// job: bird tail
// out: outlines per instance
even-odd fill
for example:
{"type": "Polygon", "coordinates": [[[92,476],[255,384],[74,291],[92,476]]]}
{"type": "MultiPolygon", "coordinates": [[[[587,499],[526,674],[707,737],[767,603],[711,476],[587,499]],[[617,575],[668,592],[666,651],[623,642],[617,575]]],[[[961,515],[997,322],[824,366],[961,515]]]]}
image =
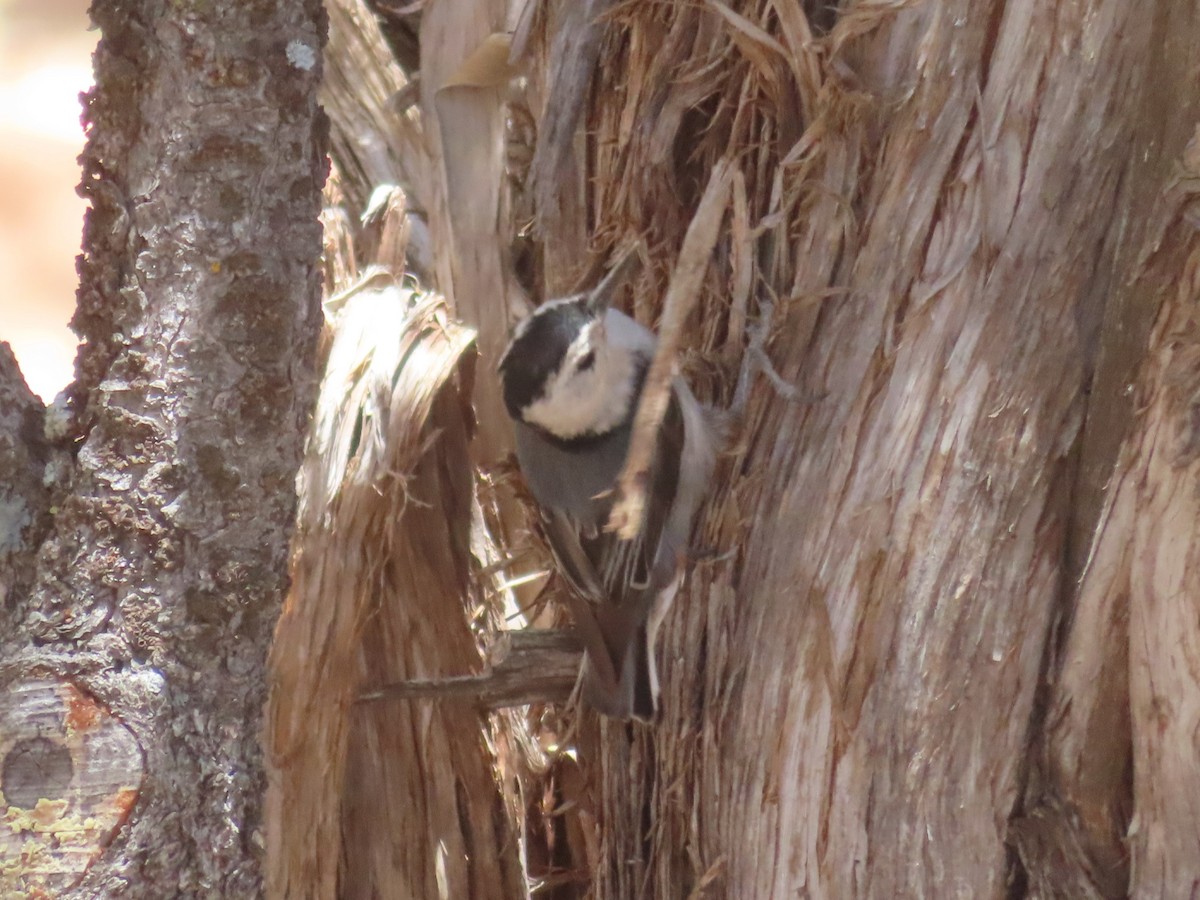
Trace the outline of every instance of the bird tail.
{"type": "Polygon", "coordinates": [[[584,663],[583,692],[586,702],[604,715],[624,721],[632,718],[651,723],[656,722],[659,714],[660,689],[651,637],[644,621],[616,647],[610,646],[611,666],[594,665],[590,657],[590,649],[584,663]],[[615,672],[615,680],[601,673],[615,672]]]}

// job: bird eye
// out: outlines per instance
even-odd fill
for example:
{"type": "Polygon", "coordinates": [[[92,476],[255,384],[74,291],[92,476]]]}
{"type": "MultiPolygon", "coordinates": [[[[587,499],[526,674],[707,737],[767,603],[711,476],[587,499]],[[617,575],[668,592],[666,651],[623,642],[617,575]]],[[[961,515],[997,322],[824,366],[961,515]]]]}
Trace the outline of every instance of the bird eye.
{"type": "Polygon", "coordinates": [[[595,362],[595,352],[590,350],[580,358],[576,365],[576,371],[585,371],[591,368],[595,362]]]}

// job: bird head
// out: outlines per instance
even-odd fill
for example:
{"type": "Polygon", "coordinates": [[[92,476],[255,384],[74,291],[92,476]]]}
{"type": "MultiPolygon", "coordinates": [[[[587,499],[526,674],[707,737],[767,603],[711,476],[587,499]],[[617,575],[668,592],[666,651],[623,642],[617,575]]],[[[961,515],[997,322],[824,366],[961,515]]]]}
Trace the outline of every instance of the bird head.
{"type": "Polygon", "coordinates": [[[564,441],[605,434],[629,421],[640,381],[654,348],[654,336],[621,312],[610,308],[612,297],[636,256],[628,253],[594,290],[586,293],[547,302],[519,323],[499,365],[505,403],[510,416],[564,441]]]}

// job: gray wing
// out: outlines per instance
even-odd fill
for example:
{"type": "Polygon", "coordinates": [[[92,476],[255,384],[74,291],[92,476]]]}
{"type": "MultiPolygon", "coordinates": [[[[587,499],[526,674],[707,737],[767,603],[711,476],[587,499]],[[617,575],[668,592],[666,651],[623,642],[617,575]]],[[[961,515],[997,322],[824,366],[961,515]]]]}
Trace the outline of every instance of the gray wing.
{"type": "MultiPolygon", "coordinates": [[[[624,541],[605,529],[613,501],[612,489],[623,465],[630,438],[629,426],[593,443],[569,448],[555,443],[522,423],[517,424],[518,455],[526,480],[543,513],[543,525],[559,569],[575,593],[590,604],[609,651],[618,665],[632,630],[643,624],[658,593],[673,579],[688,534],[674,534],[679,517],[670,516],[679,480],[686,424],[677,393],[673,391],[659,436],[654,463],[650,470],[644,524],[634,539],[624,541]]],[[[688,514],[683,530],[691,526],[688,514]]]]}

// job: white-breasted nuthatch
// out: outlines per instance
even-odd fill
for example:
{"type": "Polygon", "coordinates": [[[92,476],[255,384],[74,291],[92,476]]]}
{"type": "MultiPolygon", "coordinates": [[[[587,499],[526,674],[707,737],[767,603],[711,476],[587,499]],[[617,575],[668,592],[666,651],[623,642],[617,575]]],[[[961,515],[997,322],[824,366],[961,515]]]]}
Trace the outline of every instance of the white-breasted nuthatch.
{"type": "Polygon", "coordinates": [[[545,531],[558,568],[573,595],[569,605],[585,646],[583,682],[585,700],[602,713],[617,718],[656,719],[660,693],[654,653],[655,635],[679,585],[695,514],[708,488],[719,444],[712,412],[701,406],[681,377],[675,376],[649,474],[641,528],[631,541],[605,529],[614,501],[614,489],[629,450],[634,415],[656,344],[654,334],[609,304],[636,257],[628,253],[592,292],[546,302],[518,325],[499,365],[505,404],[515,424],[518,463],[542,514],[545,531]]]}

